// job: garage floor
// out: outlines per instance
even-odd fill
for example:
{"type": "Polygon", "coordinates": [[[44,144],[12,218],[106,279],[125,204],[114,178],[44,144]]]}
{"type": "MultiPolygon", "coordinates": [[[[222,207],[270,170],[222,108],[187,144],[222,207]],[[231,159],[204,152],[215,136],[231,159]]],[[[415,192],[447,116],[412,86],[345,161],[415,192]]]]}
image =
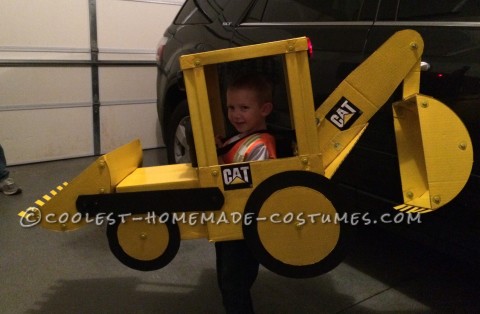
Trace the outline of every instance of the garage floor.
{"type": "MultiPolygon", "coordinates": [[[[11,176],[23,187],[24,193],[14,196],[0,195],[0,280],[0,313],[222,313],[222,306],[216,284],[214,247],[205,240],[182,241],[179,253],[171,263],[161,270],[150,272],[135,271],[120,264],[109,251],[104,227],[92,224],[72,233],[54,233],[38,227],[24,228],[20,226],[18,212],[32,205],[34,201],[64,181],[69,181],[96,158],[87,157],[68,160],[10,167],[11,176]]],[[[372,227],[359,230],[357,242],[349,257],[337,268],[325,275],[311,279],[287,279],[262,269],[252,292],[257,313],[480,313],[479,273],[466,264],[441,255],[426,248],[372,227]]],[[[145,166],[165,163],[165,150],[159,149],[145,152],[145,166]]]]}

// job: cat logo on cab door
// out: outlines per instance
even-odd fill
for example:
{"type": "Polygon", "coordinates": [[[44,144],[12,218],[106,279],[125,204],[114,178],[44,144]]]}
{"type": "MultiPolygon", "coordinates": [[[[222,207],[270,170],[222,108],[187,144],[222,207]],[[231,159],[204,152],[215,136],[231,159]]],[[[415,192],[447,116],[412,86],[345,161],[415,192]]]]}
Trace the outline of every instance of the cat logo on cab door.
{"type": "Polygon", "coordinates": [[[250,165],[247,163],[243,163],[244,164],[226,165],[221,167],[221,170],[224,187],[224,190],[230,190],[246,188],[251,188],[253,184],[250,169],[250,165]]]}

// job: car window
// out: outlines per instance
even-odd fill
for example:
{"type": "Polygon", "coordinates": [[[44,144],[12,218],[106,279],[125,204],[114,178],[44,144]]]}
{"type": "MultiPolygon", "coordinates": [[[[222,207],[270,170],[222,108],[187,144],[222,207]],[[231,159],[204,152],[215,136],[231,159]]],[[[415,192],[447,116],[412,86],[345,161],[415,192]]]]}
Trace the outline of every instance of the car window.
{"type": "Polygon", "coordinates": [[[311,22],[334,21],[355,21],[360,19],[363,0],[322,0],[324,1],[313,0],[258,0],[250,11],[248,16],[245,22],[311,22]]]}
{"type": "Polygon", "coordinates": [[[192,0],[187,0],[177,15],[174,23],[182,25],[185,24],[206,24],[210,22],[208,18],[201,9],[196,6],[196,1],[192,0]]]}
{"type": "Polygon", "coordinates": [[[466,21],[473,20],[477,21],[480,16],[480,0],[433,0],[429,1],[407,0],[383,0],[379,11],[378,20],[389,21],[397,20],[398,21],[466,21]]]}

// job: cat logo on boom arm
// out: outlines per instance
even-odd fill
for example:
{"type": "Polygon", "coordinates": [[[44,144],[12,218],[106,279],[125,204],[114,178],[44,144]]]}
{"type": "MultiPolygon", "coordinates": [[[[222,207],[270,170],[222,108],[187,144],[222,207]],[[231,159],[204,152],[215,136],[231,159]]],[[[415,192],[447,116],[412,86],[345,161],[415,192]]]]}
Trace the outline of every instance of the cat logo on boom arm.
{"type": "Polygon", "coordinates": [[[336,106],[332,108],[330,112],[327,114],[326,118],[340,130],[344,130],[349,128],[359,118],[362,113],[363,112],[345,98],[343,96],[336,106]]]}

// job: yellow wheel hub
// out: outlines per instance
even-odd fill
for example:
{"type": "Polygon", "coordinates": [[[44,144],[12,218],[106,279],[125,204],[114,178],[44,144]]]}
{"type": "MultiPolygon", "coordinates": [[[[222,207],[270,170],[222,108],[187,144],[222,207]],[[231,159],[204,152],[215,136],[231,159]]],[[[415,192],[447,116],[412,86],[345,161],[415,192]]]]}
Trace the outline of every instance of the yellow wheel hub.
{"type": "Polygon", "coordinates": [[[335,247],[338,241],[340,233],[340,225],[334,223],[336,211],[332,204],[322,193],[306,187],[294,186],[274,192],[261,207],[259,214],[258,231],[259,237],[264,247],[273,257],[286,264],[297,266],[308,265],[316,263],[327,257],[335,247]],[[331,222],[321,222],[329,217],[331,218],[331,222]]]}
{"type": "Polygon", "coordinates": [[[157,223],[149,223],[143,219],[141,215],[137,215],[125,218],[125,223],[121,223],[118,227],[117,231],[118,241],[124,252],[131,257],[140,260],[146,261],[155,259],[161,256],[167,248],[169,241],[169,234],[167,226],[165,224],[157,223]]]}

